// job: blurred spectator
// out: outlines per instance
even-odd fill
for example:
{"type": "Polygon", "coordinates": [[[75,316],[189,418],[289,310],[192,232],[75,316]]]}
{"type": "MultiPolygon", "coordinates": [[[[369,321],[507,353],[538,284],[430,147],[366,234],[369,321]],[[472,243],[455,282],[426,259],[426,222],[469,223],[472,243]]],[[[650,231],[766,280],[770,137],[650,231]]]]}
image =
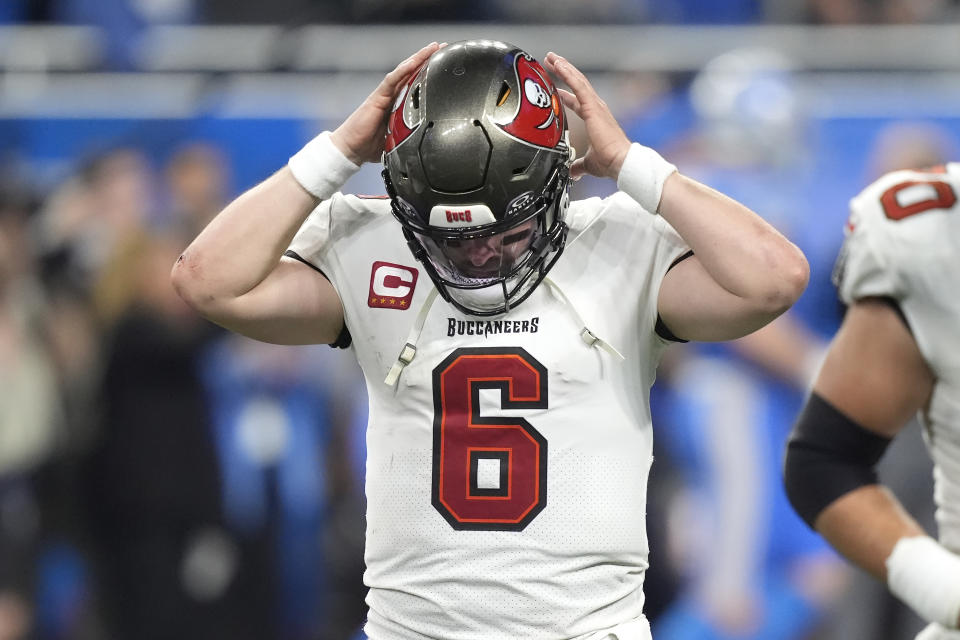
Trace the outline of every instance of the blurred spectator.
{"type": "MultiPolygon", "coordinates": [[[[336,404],[349,401],[359,390],[355,385],[338,398],[332,380],[338,354],[327,347],[278,347],[229,335],[217,343],[204,362],[204,378],[210,394],[215,445],[224,489],[224,508],[227,525],[236,537],[270,562],[263,568],[271,575],[275,588],[263,604],[278,618],[279,630],[272,636],[294,640],[313,638],[319,633],[328,638],[344,637],[363,621],[362,611],[352,620],[342,620],[344,612],[331,609],[332,578],[326,567],[332,558],[344,563],[344,554],[352,548],[326,548],[324,531],[347,523],[331,521],[331,459],[345,459],[344,452],[331,450],[335,434],[353,425],[338,424],[336,404]]],[[[342,477],[338,489],[345,490],[342,477]]]]}
{"type": "Polygon", "coordinates": [[[135,262],[145,243],[148,214],[153,205],[152,178],[142,154],[134,149],[116,149],[95,156],[82,165],[78,175],[66,181],[56,189],[39,212],[34,225],[35,238],[42,256],[42,276],[47,295],[45,325],[66,410],[68,448],[73,454],[84,448],[96,427],[95,395],[102,368],[102,340],[104,332],[116,321],[138,294],[130,274],[136,269],[135,262]]]}
{"type": "Polygon", "coordinates": [[[39,226],[40,241],[48,263],[48,276],[54,287],[76,290],[81,296],[91,295],[99,319],[107,326],[122,311],[134,294],[131,290],[125,263],[135,254],[146,234],[149,217],[155,206],[153,179],[147,161],[140,151],[130,148],[117,148],[95,155],[82,165],[78,176],[64,183],[51,197],[40,215],[39,226]]]}
{"type": "Polygon", "coordinates": [[[42,295],[35,277],[32,250],[27,227],[29,203],[24,191],[0,180],[0,332],[0,639],[13,640],[34,635],[32,601],[40,522],[38,499],[30,478],[52,453],[62,424],[62,408],[52,362],[42,334],[42,295]]]}
{"type": "MultiPolygon", "coordinates": [[[[752,336],[729,344],[690,344],[679,351],[668,375],[661,377],[668,430],[659,430],[657,437],[679,464],[686,488],[674,505],[670,540],[687,583],[679,597],[652,625],[659,640],[800,640],[815,630],[844,584],[846,568],[792,511],[779,484],[781,448],[823,347],[817,331],[819,325],[835,326],[830,307],[800,305],[752,336]]],[[[804,226],[815,224],[806,204],[812,177],[803,108],[793,82],[793,65],[774,51],[744,48],[723,54],[706,65],[690,85],[689,132],[675,142],[668,156],[688,173],[747,204],[799,244],[804,226]]],[[[830,267],[811,261],[811,290],[829,286],[830,267]]]]}
{"type": "Polygon", "coordinates": [[[135,293],[133,298],[123,307],[109,336],[101,399],[103,420],[86,472],[87,504],[109,627],[114,638],[262,638],[271,636],[261,602],[269,593],[269,585],[247,580],[245,592],[239,579],[240,550],[223,530],[219,499],[221,488],[215,452],[210,438],[209,413],[197,366],[197,354],[210,337],[211,328],[188,311],[166,284],[166,275],[182,244],[178,238],[159,237],[143,244],[130,258],[121,274],[130,281],[117,286],[135,293]]]}
{"type": "Polygon", "coordinates": [[[42,327],[42,292],[35,278],[32,248],[28,233],[26,203],[0,191],[0,475],[23,472],[33,467],[49,453],[62,417],[53,365],[43,340],[42,327]]]}
{"type": "Polygon", "coordinates": [[[179,147],[167,164],[165,171],[168,202],[167,207],[173,219],[169,221],[177,227],[177,232],[185,238],[194,238],[222,208],[227,198],[228,187],[226,173],[227,161],[219,149],[209,144],[195,142],[179,147]]]}
{"type": "Polygon", "coordinates": [[[149,240],[148,218],[155,204],[153,180],[147,160],[141,152],[131,149],[116,149],[98,158],[87,167],[86,177],[91,199],[91,218],[79,240],[85,244],[79,248],[84,254],[81,258],[90,270],[93,288],[93,302],[99,318],[105,327],[110,327],[134,300],[139,283],[129,276],[149,240]]]}
{"type": "Polygon", "coordinates": [[[883,174],[900,169],[916,169],[935,166],[958,157],[957,140],[953,134],[940,125],[921,121],[896,121],[880,130],[874,141],[868,157],[867,175],[863,184],[868,184],[883,174]]]}
{"type": "MultiPolygon", "coordinates": [[[[328,353],[218,340],[218,332],[187,309],[169,286],[169,269],[186,240],[222,208],[228,179],[217,148],[190,142],[176,151],[165,168],[164,194],[158,198],[149,165],[139,151],[117,148],[88,161],[79,178],[65,184],[44,210],[39,229],[47,247],[52,299],[73,318],[88,317],[80,332],[90,349],[82,354],[63,353],[73,375],[101,383],[94,403],[87,399],[83,414],[98,416],[96,434],[82,470],[85,512],[76,517],[88,524],[96,578],[85,577],[98,602],[110,638],[296,639],[343,638],[362,622],[362,513],[342,506],[357,495],[358,476],[341,448],[348,446],[360,386],[353,371],[346,373],[328,353]],[[157,216],[155,202],[164,202],[167,215],[157,216]]],[[[70,328],[54,321],[53,330],[68,345],[70,328]]],[[[53,556],[61,574],[71,566],[69,558],[53,556]]]]}
{"type": "Polygon", "coordinates": [[[808,161],[809,150],[804,141],[806,118],[794,77],[795,67],[792,61],[778,51],[767,48],[743,48],[726,52],[709,61],[696,76],[690,86],[690,98],[697,122],[696,134],[686,140],[688,148],[683,151],[698,161],[721,169],[742,167],[749,171],[784,168],[786,172],[794,173],[808,161]]]}

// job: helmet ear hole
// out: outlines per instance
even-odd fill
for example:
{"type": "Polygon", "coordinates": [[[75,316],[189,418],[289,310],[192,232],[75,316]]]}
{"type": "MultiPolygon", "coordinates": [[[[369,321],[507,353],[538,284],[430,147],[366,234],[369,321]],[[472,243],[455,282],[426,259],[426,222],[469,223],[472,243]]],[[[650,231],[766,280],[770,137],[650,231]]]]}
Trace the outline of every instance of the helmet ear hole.
{"type": "Polygon", "coordinates": [[[414,90],[411,97],[412,103],[413,108],[418,110],[420,107],[420,99],[421,85],[418,84],[414,90]]]}
{"type": "Polygon", "coordinates": [[[496,103],[497,107],[503,106],[507,99],[511,91],[510,87],[506,81],[503,81],[499,91],[496,103]]]}

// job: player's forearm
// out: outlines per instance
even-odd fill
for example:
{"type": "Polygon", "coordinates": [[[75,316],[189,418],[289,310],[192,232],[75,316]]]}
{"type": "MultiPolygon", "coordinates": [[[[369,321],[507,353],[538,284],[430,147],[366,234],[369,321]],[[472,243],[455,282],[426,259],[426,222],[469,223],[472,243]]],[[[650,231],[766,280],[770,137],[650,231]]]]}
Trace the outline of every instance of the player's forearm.
{"type": "Polygon", "coordinates": [[[888,490],[878,485],[868,485],[846,494],[825,509],[815,521],[816,529],[844,556],[888,585],[892,593],[911,607],[925,620],[938,623],[948,628],[957,628],[960,621],[960,557],[941,546],[927,535],[888,490]]]}
{"type": "Polygon", "coordinates": [[[861,487],[839,498],[823,510],[815,522],[815,528],[838,551],[856,565],[864,569],[883,582],[887,579],[885,562],[899,538],[926,535],[923,529],[903,508],[897,499],[884,487],[875,484],[861,487]]]}
{"type": "Polygon", "coordinates": [[[690,246],[710,276],[727,291],[747,301],[760,312],[775,317],[792,305],[806,288],[810,270],[805,258],[798,248],[757,215],[736,201],[679,173],[674,173],[664,183],[659,212],[678,232],[690,246]]]}
{"type": "Polygon", "coordinates": [[[174,266],[172,278],[175,287],[182,297],[204,315],[218,317],[231,302],[250,292],[276,268],[282,255],[309,214],[319,202],[333,195],[360,167],[348,158],[332,139],[330,132],[324,132],[309,142],[289,160],[288,165],[263,182],[242,195],[224,209],[191,244],[174,266]]]}
{"type": "Polygon", "coordinates": [[[175,264],[172,274],[173,284],[182,297],[200,311],[226,300],[237,298],[249,292],[269,275],[307,216],[318,201],[298,183],[288,168],[284,167],[265,181],[241,195],[221,212],[188,247],[175,264]]]}

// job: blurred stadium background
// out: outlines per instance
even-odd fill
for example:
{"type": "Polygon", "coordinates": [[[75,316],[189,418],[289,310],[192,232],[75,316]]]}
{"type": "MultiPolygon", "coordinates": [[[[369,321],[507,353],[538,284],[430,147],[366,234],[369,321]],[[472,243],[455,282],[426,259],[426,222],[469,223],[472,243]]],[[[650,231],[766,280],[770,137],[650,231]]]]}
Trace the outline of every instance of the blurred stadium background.
{"type": "MultiPolygon", "coordinates": [[[[647,586],[649,616],[663,617],[661,638],[825,638],[898,640],[912,638],[920,622],[861,574],[844,572],[835,561],[827,578],[814,576],[816,548],[773,493],[780,446],[820,350],[842,315],[829,281],[851,196],[884,170],[956,159],[960,128],[960,2],[945,0],[493,0],[475,3],[405,0],[0,0],[0,640],[31,638],[131,639],[332,639],[353,637],[364,618],[362,582],[364,390],[350,354],[321,347],[279,348],[228,336],[190,314],[169,288],[167,273],[179,251],[228,200],[273,172],[316,132],[336,126],[399,60],[431,40],[494,38],[517,44],[538,57],[557,50],[585,71],[633,139],[655,147],[685,171],[749,204],[801,245],[812,264],[812,284],[778,336],[725,349],[676,346],[655,390],[657,443],[650,509],[652,571],[647,586]],[[714,387],[699,376],[719,362],[731,387],[714,387]],[[778,580],[792,585],[778,598],[778,580]]],[[[915,428],[887,455],[883,473],[908,505],[930,524],[930,467],[915,428]]],[[[367,166],[343,190],[382,194],[377,167],[367,166]]],[[[606,195],[614,185],[584,179],[574,196],[606,195]]]]}

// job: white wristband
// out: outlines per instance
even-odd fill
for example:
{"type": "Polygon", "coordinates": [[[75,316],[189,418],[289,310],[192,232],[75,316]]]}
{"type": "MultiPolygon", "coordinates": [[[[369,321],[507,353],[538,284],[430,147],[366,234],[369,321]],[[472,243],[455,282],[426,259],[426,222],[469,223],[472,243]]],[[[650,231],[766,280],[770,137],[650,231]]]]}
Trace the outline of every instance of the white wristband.
{"type": "Polygon", "coordinates": [[[347,158],[330,139],[330,132],[324,131],[309,142],[288,160],[288,165],[294,177],[303,188],[321,200],[329,197],[339,189],[360,167],[347,158]]]}
{"type": "Polygon", "coordinates": [[[647,211],[653,214],[657,213],[664,183],[669,176],[677,170],[676,166],[668,162],[655,150],[637,143],[633,143],[628,151],[617,179],[618,188],[632,197],[647,211]]]}
{"type": "Polygon", "coordinates": [[[887,581],[890,591],[913,609],[928,622],[938,623],[950,629],[956,629],[960,612],[960,558],[943,547],[929,536],[903,537],[896,544],[886,562],[888,576],[887,581]]]}

